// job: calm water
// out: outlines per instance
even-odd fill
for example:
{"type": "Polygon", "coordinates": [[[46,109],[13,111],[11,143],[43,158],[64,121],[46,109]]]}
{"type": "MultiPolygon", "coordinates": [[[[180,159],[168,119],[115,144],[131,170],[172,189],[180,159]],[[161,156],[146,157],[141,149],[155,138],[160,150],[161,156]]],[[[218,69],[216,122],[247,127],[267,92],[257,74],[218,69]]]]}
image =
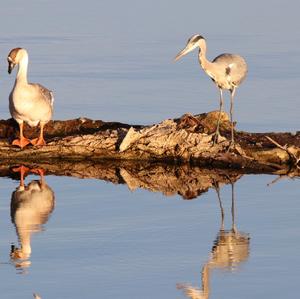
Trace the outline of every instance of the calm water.
{"type": "MultiPolygon", "coordinates": [[[[16,180],[2,178],[0,214],[0,223],[2,230],[0,242],[1,277],[5,282],[0,289],[5,298],[29,298],[33,291],[41,294],[45,298],[190,298],[177,288],[181,284],[201,288],[201,272],[204,265],[210,268],[210,298],[279,298],[283,296],[293,298],[298,288],[300,259],[299,254],[299,239],[300,235],[298,227],[299,199],[300,194],[297,180],[281,180],[271,186],[267,186],[275,177],[265,175],[246,175],[235,183],[235,222],[237,233],[247,238],[238,242],[232,242],[227,244],[233,250],[226,249],[226,240],[218,243],[219,251],[213,258],[212,248],[221,227],[221,213],[217,194],[214,189],[193,200],[184,200],[179,194],[167,197],[158,192],[154,193],[141,189],[131,192],[126,185],[117,185],[94,179],[81,180],[74,178],[47,176],[45,181],[55,194],[55,207],[45,224],[34,232],[22,232],[20,226],[11,224],[10,209],[12,193],[19,184],[16,180]],[[16,227],[22,240],[26,240],[25,234],[30,234],[32,252],[26,263],[20,264],[20,260],[9,258],[11,244],[19,247],[16,227]]],[[[232,227],[231,214],[232,192],[230,184],[220,188],[220,196],[224,212],[224,228],[227,233],[232,227]]],[[[39,178],[30,174],[25,180],[26,184],[39,178]]]]}
{"type": "MultiPolygon", "coordinates": [[[[276,177],[264,175],[246,175],[235,183],[235,214],[236,234],[232,233],[231,212],[232,195],[230,184],[222,185],[220,192],[225,218],[225,230],[221,233],[221,213],[217,193],[213,188],[192,200],[185,200],[179,195],[166,196],[159,190],[150,191],[140,188],[131,192],[126,184],[114,184],[96,179],[82,179],[60,176],[46,176],[46,182],[56,195],[48,200],[55,206],[41,212],[38,225],[18,223],[18,209],[11,211],[12,194],[19,185],[19,181],[4,177],[0,179],[1,196],[0,207],[0,256],[1,298],[31,298],[34,291],[44,298],[188,298],[192,292],[202,293],[202,298],[296,298],[300,276],[299,179],[284,179],[268,186],[276,177]],[[21,243],[31,243],[31,253],[22,259],[10,257],[11,245],[20,248],[21,243]]],[[[11,0],[0,10],[0,118],[9,118],[7,98],[13,84],[15,73],[9,76],[5,59],[10,49],[19,46],[27,48],[30,56],[29,76],[32,82],[40,82],[55,92],[55,120],[82,117],[139,124],[150,124],[188,112],[199,113],[218,109],[218,91],[199,67],[196,53],[192,53],[175,64],[172,60],[193,33],[201,33],[207,38],[208,55],[211,59],[223,52],[241,53],[249,63],[249,77],[238,90],[236,97],[235,116],[238,129],[252,131],[299,131],[299,88],[300,70],[298,1],[289,1],[289,6],[281,1],[273,0],[272,5],[254,0],[247,4],[233,0],[218,4],[218,9],[211,3],[202,4],[195,0],[186,3],[181,1],[103,1],[89,0],[76,5],[71,1],[27,1],[11,0]]],[[[194,182],[179,175],[175,178],[188,186],[194,182]]],[[[31,174],[25,180],[26,185],[39,177],[31,174]]]]}

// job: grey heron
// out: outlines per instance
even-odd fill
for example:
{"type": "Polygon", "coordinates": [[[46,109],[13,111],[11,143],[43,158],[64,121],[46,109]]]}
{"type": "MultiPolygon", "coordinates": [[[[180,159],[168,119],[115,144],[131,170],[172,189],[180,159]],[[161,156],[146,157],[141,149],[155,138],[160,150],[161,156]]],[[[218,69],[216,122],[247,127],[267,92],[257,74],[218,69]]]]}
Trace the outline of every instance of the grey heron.
{"type": "Polygon", "coordinates": [[[231,131],[231,146],[234,146],[234,137],[233,114],[233,106],[236,89],[244,80],[247,74],[247,65],[245,59],[238,55],[225,53],[218,56],[211,62],[206,57],[206,49],[207,51],[206,41],[203,36],[196,34],[189,39],[185,48],[176,55],[175,61],[179,60],[182,57],[198,47],[199,49],[198,59],[201,66],[206,73],[213,81],[219,89],[220,95],[220,104],[219,113],[215,135],[214,143],[218,142],[218,138],[220,135],[219,129],[220,123],[221,113],[223,106],[223,89],[230,91],[230,109],[231,131]]]}

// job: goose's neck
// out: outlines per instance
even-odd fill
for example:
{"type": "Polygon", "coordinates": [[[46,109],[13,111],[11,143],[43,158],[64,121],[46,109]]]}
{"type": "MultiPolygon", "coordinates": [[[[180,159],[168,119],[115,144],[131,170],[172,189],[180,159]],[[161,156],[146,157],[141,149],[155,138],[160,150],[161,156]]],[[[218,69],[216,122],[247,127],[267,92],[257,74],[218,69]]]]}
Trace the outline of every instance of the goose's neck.
{"type": "Polygon", "coordinates": [[[17,82],[26,83],[27,85],[27,78],[28,60],[28,56],[26,55],[27,56],[22,56],[24,57],[20,60],[19,65],[18,71],[16,79],[17,82]]]}
{"type": "Polygon", "coordinates": [[[31,232],[27,229],[23,229],[19,231],[18,230],[18,235],[21,247],[22,253],[23,253],[25,258],[29,258],[31,253],[31,232]]]}

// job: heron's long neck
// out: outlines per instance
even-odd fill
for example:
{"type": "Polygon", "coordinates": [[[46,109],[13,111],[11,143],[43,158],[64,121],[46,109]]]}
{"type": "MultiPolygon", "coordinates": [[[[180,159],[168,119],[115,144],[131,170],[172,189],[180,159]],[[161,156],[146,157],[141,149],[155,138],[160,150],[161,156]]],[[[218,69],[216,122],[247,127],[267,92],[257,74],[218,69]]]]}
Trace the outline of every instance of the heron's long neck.
{"type": "Polygon", "coordinates": [[[202,44],[200,48],[199,46],[199,51],[198,56],[199,62],[201,66],[206,72],[214,69],[214,65],[206,58],[206,44],[202,44]]]}
{"type": "Polygon", "coordinates": [[[28,60],[28,56],[26,55],[20,60],[19,65],[19,67],[17,75],[16,82],[20,82],[28,84],[27,83],[27,78],[28,60]]]}

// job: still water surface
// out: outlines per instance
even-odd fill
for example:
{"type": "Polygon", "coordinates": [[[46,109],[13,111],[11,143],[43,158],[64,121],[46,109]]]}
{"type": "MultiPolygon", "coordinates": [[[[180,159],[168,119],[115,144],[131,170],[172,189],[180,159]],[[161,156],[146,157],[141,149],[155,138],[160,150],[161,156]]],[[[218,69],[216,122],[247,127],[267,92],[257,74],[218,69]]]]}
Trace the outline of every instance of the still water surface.
{"type": "MultiPolygon", "coordinates": [[[[166,186],[156,188],[154,181],[136,185],[121,171],[122,185],[92,178],[84,180],[72,177],[46,175],[45,180],[49,192],[40,198],[50,199],[50,208],[37,207],[37,201],[25,208],[37,218],[35,225],[19,217],[25,211],[15,203],[13,193],[19,185],[18,175],[0,178],[1,197],[0,206],[0,257],[1,299],[32,298],[32,293],[37,292],[44,298],[235,298],[296,298],[300,278],[299,179],[284,179],[268,186],[276,177],[267,175],[247,175],[234,179],[235,211],[235,231],[232,230],[232,187],[229,180],[224,184],[213,177],[215,183],[204,193],[189,187],[207,180],[192,169],[186,177],[179,169],[173,177],[168,177],[170,171],[166,170],[166,186]],[[224,215],[224,230],[222,230],[222,215],[217,192],[218,184],[224,215]],[[27,248],[21,259],[16,255],[22,245],[27,248]],[[180,190],[167,187],[180,181],[180,190]],[[15,255],[10,255],[13,244],[15,255]]],[[[70,6],[58,1],[28,1],[26,11],[14,0],[0,12],[1,31],[0,50],[2,61],[1,67],[0,110],[1,118],[8,118],[8,96],[15,78],[6,74],[5,57],[11,48],[21,46],[28,49],[30,57],[29,75],[32,82],[40,82],[55,92],[55,120],[83,117],[138,124],[152,124],[167,118],[177,117],[186,112],[199,113],[218,109],[218,92],[199,67],[196,53],[191,54],[174,65],[173,58],[184,46],[188,37],[198,31],[207,38],[209,59],[223,52],[241,53],[249,63],[248,77],[236,94],[235,117],[238,129],[252,131],[299,131],[299,97],[300,61],[298,28],[295,2],[289,6],[274,1],[271,12],[269,5],[256,1],[249,3],[247,9],[234,1],[225,1],[223,7],[211,15],[212,5],[208,3],[207,12],[200,17],[197,12],[205,11],[198,1],[192,1],[190,8],[175,0],[171,11],[167,1],[157,1],[155,5],[138,2],[133,10],[127,1],[114,6],[104,1],[88,1],[91,5],[88,10],[85,3],[70,6]],[[236,14],[230,18],[233,6],[236,14]]],[[[24,179],[26,185],[40,177],[31,174],[24,179]]]]}
{"type": "MultiPolygon", "coordinates": [[[[88,35],[82,36],[74,34],[70,36],[53,36],[31,35],[7,37],[0,40],[0,52],[4,59],[11,48],[20,45],[28,49],[30,57],[29,77],[32,82],[40,82],[55,92],[55,119],[68,119],[83,116],[91,118],[137,124],[152,124],[168,118],[178,117],[187,112],[195,114],[219,109],[218,89],[199,67],[196,50],[176,63],[172,62],[175,56],[185,45],[189,35],[158,37],[150,39],[140,36],[135,40],[128,40],[126,36],[120,36],[117,40],[110,36],[88,35]]],[[[252,131],[298,131],[298,107],[299,91],[298,84],[300,76],[300,53],[294,50],[295,43],[300,43],[300,38],[286,36],[278,40],[274,36],[252,35],[212,35],[207,38],[208,48],[208,57],[212,59],[223,52],[229,51],[242,54],[249,64],[249,72],[246,80],[237,91],[235,106],[235,117],[238,129],[252,131]]],[[[0,111],[2,118],[10,118],[7,106],[7,98],[13,84],[14,74],[8,76],[6,64],[1,68],[0,111]]],[[[229,107],[228,96],[225,92],[227,112],[229,107]]]]}
{"type": "MultiPolygon", "coordinates": [[[[31,197],[26,208],[19,205],[15,212],[12,204],[15,198],[12,194],[19,185],[19,180],[1,179],[0,223],[2,230],[0,241],[0,271],[3,283],[1,289],[6,298],[30,298],[31,292],[37,292],[45,298],[256,298],[294,298],[298,288],[300,260],[299,256],[300,242],[298,223],[300,193],[297,180],[284,179],[268,186],[275,176],[261,175],[245,175],[238,180],[239,176],[230,177],[234,187],[234,198],[232,197],[232,185],[216,181],[208,192],[189,200],[175,194],[166,196],[157,190],[153,181],[149,183],[154,192],[142,189],[130,191],[127,184],[114,184],[100,180],[50,176],[45,176],[45,183],[55,194],[55,209],[41,209],[31,197]],[[10,257],[11,245],[19,248],[30,240],[31,254],[22,259],[10,257]],[[24,219],[17,221],[17,213],[23,213],[26,209],[33,215],[42,215],[39,225],[29,226],[24,219]],[[202,297],[191,297],[188,291],[202,293],[202,297]],[[233,227],[231,210],[234,199],[234,225],[233,227]],[[221,205],[224,213],[224,226],[222,231],[222,220],[221,205]],[[217,191],[219,187],[219,200],[217,191]]],[[[200,185],[217,177],[208,175],[198,175],[200,185]]],[[[31,174],[25,178],[25,185],[40,180],[38,176],[31,174]]],[[[45,202],[51,194],[39,193],[39,200],[45,202]]],[[[166,179],[166,185],[176,185],[176,177],[166,179]]],[[[190,181],[188,187],[192,190],[195,182],[190,181]]],[[[199,169],[190,169],[190,176],[199,169]]]]}

